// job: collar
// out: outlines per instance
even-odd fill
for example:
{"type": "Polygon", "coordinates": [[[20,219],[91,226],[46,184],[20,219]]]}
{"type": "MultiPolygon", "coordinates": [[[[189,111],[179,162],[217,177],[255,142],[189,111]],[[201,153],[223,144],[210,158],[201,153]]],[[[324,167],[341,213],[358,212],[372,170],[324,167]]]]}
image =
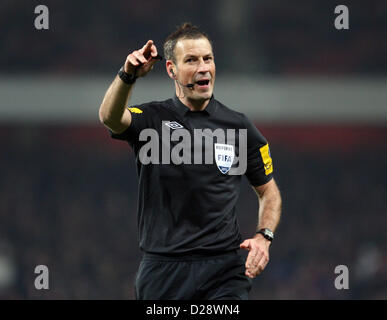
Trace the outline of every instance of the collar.
{"type": "Polygon", "coordinates": [[[179,114],[183,116],[187,115],[188,113],[199,112],[208,113],[206,114],[212,115],[215,113],[216,107],[216,101],[214,97],[214,95],[212,95],[208,104],[204,110],[200,111],[191,111],[186,105],[181,102],[179,98],[175,94],[173,98],[173,102],[176,109],[179,114]]]}

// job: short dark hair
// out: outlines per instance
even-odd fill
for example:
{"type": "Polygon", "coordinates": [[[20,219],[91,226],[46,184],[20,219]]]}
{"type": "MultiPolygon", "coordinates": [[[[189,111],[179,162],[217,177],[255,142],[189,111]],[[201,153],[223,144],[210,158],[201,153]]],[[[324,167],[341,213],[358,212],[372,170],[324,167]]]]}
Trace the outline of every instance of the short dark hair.
{"type": "Polygon", "coordinates": [[[206,33],[202,31],[196,26],[188,22],[186,22],[181,25],[177,27],[177,29],[167,37],[164,43],[164,55],[166,60],[171,60],[176,63],[174,52],[175,47],[177,42],[182,39],[193,39],[206,38],[210,43],[212,48],[212,43],[209,37],[206,33]]]}

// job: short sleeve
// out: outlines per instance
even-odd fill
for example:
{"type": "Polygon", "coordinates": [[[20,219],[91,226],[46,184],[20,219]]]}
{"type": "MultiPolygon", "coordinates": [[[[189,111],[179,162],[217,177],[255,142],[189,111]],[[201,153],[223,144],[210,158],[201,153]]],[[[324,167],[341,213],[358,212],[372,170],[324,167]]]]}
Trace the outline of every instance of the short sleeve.
{"type": "Polygon", "coordinates": [[[113,133],[109,128],[108,130],[111,138],[120,140],[124,140],[130,142],[131,144],[135,144],[140,134],[141,130],[147,128],[151,126],[151,108],[146,104],[137,106],[127,107],[128,110],[131,114],[132,118],[130,126],[123,132],[119,134],[113,133]]]}
{"type": "Polygon", "coordinates": [[[249,182],[252,186],[259,186],[269,182],[272,178],[273,169],[273,165],[269,147],[269,145],[266,139],[250,120],[244,115],[244,120],[247,131],[247,168],[245,174],[249,182]]]}

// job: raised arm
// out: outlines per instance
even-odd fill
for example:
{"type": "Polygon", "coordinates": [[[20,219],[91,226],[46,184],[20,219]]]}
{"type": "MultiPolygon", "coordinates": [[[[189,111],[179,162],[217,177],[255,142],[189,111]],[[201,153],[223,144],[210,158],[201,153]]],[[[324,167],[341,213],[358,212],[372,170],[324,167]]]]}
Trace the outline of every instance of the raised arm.
{"type": "MultiPolygon", "coordinates": [[[[126,107],[132,93],[134,84],[128,84],[122,81],[120,77],[117,75],[105,94],[99,110],[99,119],[103,124],[115,133],[121,133],[129,127],[131,123],[131,115],[126,107]]],[[[135,74],[136,77],[143,77],[152,69],[157,60],[157,49],[152,40],[150,40],[139,50],[134,51],[127,56],[124,66],[124,72],[130,75],[135,74]]]]}

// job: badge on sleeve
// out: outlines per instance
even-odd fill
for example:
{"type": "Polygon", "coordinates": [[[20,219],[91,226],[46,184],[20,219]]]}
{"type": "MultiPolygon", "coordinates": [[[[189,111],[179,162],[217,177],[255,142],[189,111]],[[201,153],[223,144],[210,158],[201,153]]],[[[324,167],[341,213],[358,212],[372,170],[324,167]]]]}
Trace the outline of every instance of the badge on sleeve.
{"type": "Polygon", "coordinates": [[[261,154],[262,160],[264,164],[265,171],[265,175],[268,175],[273,172],[273,168],[271,155],[270,154],[269,145],[267,144],[265,145],[259,149],[261,154]]]}
{"type": "Polygon", "coordinates": [[[234,159],[234,149],[233,145],[215,143],[215,160],[218,168],[223,174],[227,174],[231,167],[234,159]]]}
{"type": "Polygon", "coordinates": [[[140,109],[135,107],[128,107],[129,110],[133,113],[142,113],[144,112],[140,109]]]}

